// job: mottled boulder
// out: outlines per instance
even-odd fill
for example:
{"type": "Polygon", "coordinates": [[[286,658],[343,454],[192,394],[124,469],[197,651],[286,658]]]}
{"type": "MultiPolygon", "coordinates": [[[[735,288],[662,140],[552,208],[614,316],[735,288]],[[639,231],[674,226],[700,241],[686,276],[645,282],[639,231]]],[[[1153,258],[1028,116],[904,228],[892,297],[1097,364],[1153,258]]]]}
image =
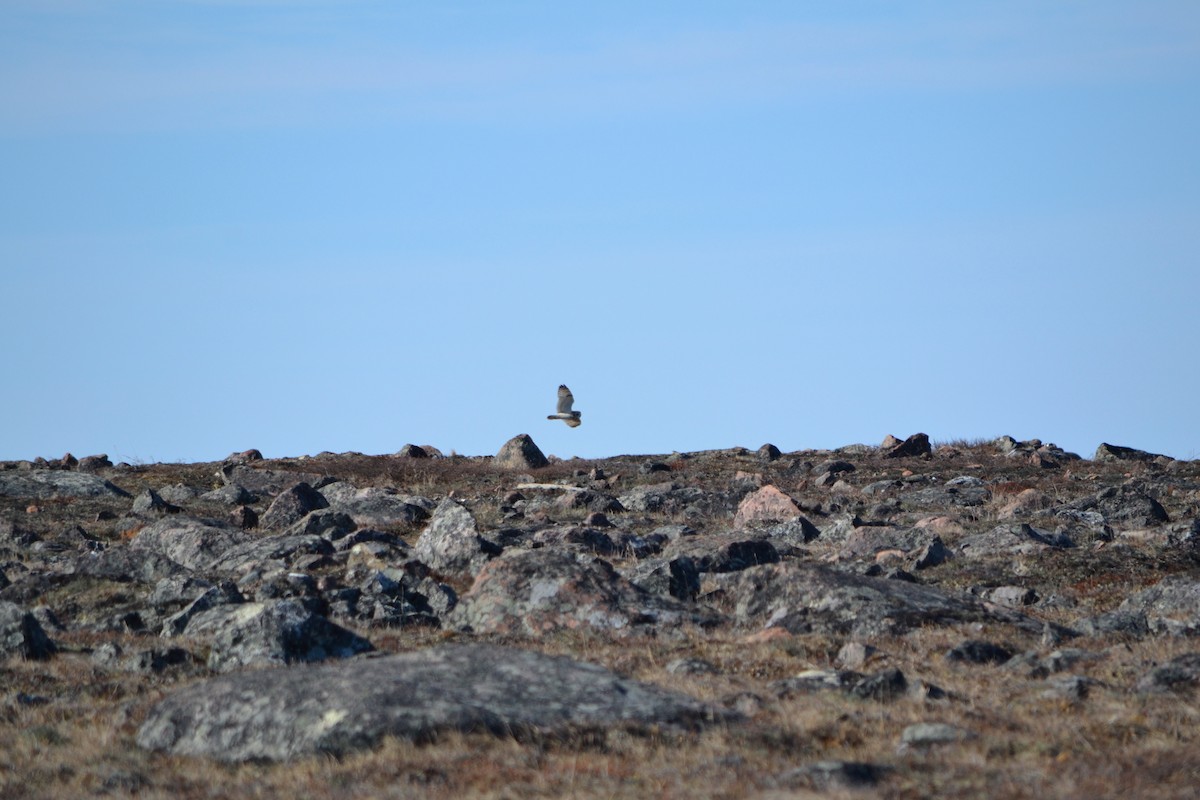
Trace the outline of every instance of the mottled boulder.
{"type": "Polygon", "coordinates": [[[1169,521],[1169,517],[1162,505],[1139,486],[1131,484],[1118,486],[1110,486],[1093,495],[1065,505],[1058,513],[1061,516],[1091,512],[1098,513],[1105,522],[1121,528],[1150,527],[1157,526],[1169,521]]]}
{"type": "Polygon", "coordinates": [[[700,503],[706,499],[705,491],[697,487],[681,486],[671,482],[636,487],[618,496],[619,503],[629,511],[635,512],[673,514],[685,511],[691,505],[700,503]]]}
{"type": "Polygon", "coordinates": [[[957,544],[957,551],[962,555],[973,558],[1000,554],[1031,553],[1050,548],[1060,549],[1074,547],[1074,542],[1064,532],[1050,532],[1038,529],[1028,524],[1004,524],[996,527],[986,532],[965,537],[957,544]]]}
{"type": "Polygon", "coordinates": [[[789,562],[752,568],[725,577],[719,585],[736,603],[735,616],[740,623],[765,627],[782,627],[794,633],[817,631],[864,638],[901,633],[920,626],[978,622],[1006,623],[1031,632],[1042,632],[1044,623],[1015,611],[990,607],[968,595],[951,594],[933,587],[842,572],[821,565],[804,562],[789,562]]]}
{"type": "Polygon", "coordinates": [[[409,443],[404,445],[395,455],[398,457],[415,458],[429,458],[430,454],[424,447],[409,443]]]}
{"type": "Polygon", "coordinates": [[[548,549],[526,551],[511,551],[485,565],[470,590],[462,596],[451,618],[457,626],[482,633],[519,633],[529,635],[542,635],[562,629],[590,629],[615,633],[627,632],[636,627],[660,623],[675,624],[686,621],[705,624],[712,620],[709,616],[667,597],[653,595],[621,578],[606,561],[548,549]]]}
{"type": "Polygon", "coordinates": [[[158,521],[140,530],[130,542],[134,549],[147,551],[164,556],[181,565],[193,570],[200,570],[233,547],[248,541],[248,535],[239,530],[209,521],[182,516],[171,516],[158,521]]]}
{"type": "Polygon", "coordinates": [[[740,503],[734,518],[734,527],[740,529],[751,525],[785,521],[793,519],[801,515],[802,511],[793,499],[774,486],[769,484],[748,495],[740,503]]]}
{"type": "Polygon", "coordinates": [[[137,582],[152,585],[165,578],[190,572],[188,568],[163,553],[124,544],[111,544],[104,549],[88,551],[77,558],[74,565],[75,574],[122,582],[137,582]]]}
{"type": "Polygon", "coordinates": [[[296,600],[287,599],[265,603],[248,603],[227,607],[231,611],[226,621],[215,630],[208,662],[209,668],[223,672],[250,666],[263,666],[320,661],[331,658],[344,658],[372,650],[372,646],[369,641],[315,613],[296,600]]]}
{"type": "Polygon", "coordinates": [[[92,474],[55,470],[32,470],[23,472],[0,472],[0,497],[47,499],[55,497],[74,497],[78,498],[99,497],[130,497],[128,493],[106,480],[92,474]]]}
{"type": "Polygon", "coordinates": [[[1173,659],[1169,662],[1152,669],[1138,680],[1136,687],[1139,692],[1190,692],[1200,685],[1200,653],[1187,653],[1173,659]]]}
{"type": "Polygon", "coordinates": [[[0,659],[17,656],[28,659],[45,659],[52,655],[56,648],[32,613],[11,602],[0,601],[0,659]]]}
{"type": "Polygon", "coordinates": [[[502,469],[522,470],[537,469],[548,465],[549,461],[528,434],[520,434],[505,443],[495,457],[493,464],[502,469]]]}
{"type": "Polygon", "coordinates": [[[434,509],[430,522],[414,545],[413,554],[420,560],[435,570],[450,574],[463,573],[476,574],[486,561],[501,553],[499,545],[481,537],[474,518],[467,508],[451,498],[446,498],[434,509]]]}
{"type": "Polygon", "coordinates": [[[1186,575],[1175,575],[1163,578],[1160,582],[1128,597],[1120,605],[1117,610],[1129,614],[1144,616],[1150,632],[1174,635],[1200,636],[1200,580],[1186,575]]]}
{"type": "Polygon", "coordinates": [[[261,527],[273,530],[282,530],[299,521],[308,514],[319,509],[328,508],[329,504],[323,495],[306,482],[301,482],[288,488],[279,494],[260,518],[261,527]]]}
{"type": "Polygon", "coordinates": [[[168,502],[157,491],[148,488],[142,491],[134,500],[131,511],[136,514],[157,513],[163,514],[170,513],[176,513],[180,511],[179,507],[168,502]]]}
{"type": "Polygon", "coordinates": [[[779,552],[771,542],[761,538],[752,538],[744,534],[718,534],[714,535],[681,538],[669,544],[663,551],[663,557],[669,559],[688,557],[701,572],[712,573],[733,572],[761,564],[777,563],[780,559],[779,552]]]}
{"type": "Polygon", "coordinates": [[[285,567],[302,555],[332,555],[335,549],[328,540],[316,534],[308,533],[287,533],[278,535],[254,538],[230,547],[204,565],[208,571],[221,574],[234,575],[251,570],[263,571],[272,567],[285,567]]]}
{"type": "Polygon", "coordinates": [[[605,669],[566,658],[489,645],[467,643],[375,658],[358,659],[301,669],[259,670],[220,677],[187,687],[155,705],[138,732],[137,742],[142,748],[233,762],[263,759],[280,761],[318,753],[341,755],[373,746],[387,735],[425,742],[446,731],[489,732],[499,736],[566,734],[578,728],[617,727],[633,730],[663,727],[693,728],[737,718],[692,698],[619,677],[605,669]]]}
{"type": "Polygon", "coordinates": [[[292,471],[259,469],[236,463],[226,463],[216,473],[223,483],[230,485],[238,485],[253,493],[261,495],[276,495],[301,482],[314,486],[319,485],[324,478],[320,474],[292,471]]]}
{"type": "Polygon", "coordinates": [[[622,573],[631,583],[651,593],[670,596],[682,600],[694,600],[700,592],[702,573],[693,559],[687,556],[679,556],[671,558],[651,558],[640,562],[633,568],[622,573]]]}
{"type": "Polygon", "coordinates": [[[1133,448],[1114,445],[1106,443],[1101,443],[1093,456],[1093,460],[1099,462],[1129,461],[1142,462],[1154,461],[1158,459],[1170,460],[1169,457],[1133,448]]]}
{"type": "Polygon", "coordinates": [[[331,510],[348,514],[359,527],[384,528],[408,525],[427,519],[429,515],[423,506],[412,498],[399,494],[390,488],[370,487],[359,489],[346,482],[336,482],[323,487],[320,491],[329,504],[331,510]]]}

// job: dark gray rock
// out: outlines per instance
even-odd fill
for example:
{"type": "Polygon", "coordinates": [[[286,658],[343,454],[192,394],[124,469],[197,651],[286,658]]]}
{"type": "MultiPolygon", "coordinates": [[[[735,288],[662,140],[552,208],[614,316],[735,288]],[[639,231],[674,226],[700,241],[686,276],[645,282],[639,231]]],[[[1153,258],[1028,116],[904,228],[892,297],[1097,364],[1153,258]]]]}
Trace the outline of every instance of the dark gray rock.
{"type": "Polygon", "coordinates": [[[264,603],[249,603],[227,607],[231,612],[226,622],[214,632],[208,663],[209,668],[223,672],[250,666],[263,666],[320,661],[330,658],[345,658],[374,649],[369,641],[315,613],[299,602],[290,599],[264,603]]]}
{"type": "Polygon", "coordinates": [[[598,555],[607,556],[617,553],[620,549],[610,536],[602,531],[584,526],[568,525],[544,529],[536,533],[532,538],[533,546],[567,546],[598,555]]]}
{"type": "Polygon", "coordinates": [[[214,587],[213,583],[189,572],[161,578],[147,597],[147,602],[156,609],[160,610],[189,604],[214,587]]]}
{"type": "Polygon", "coordinates": [[[737,718],[689,697],[616,676],[603,668],[567,659],[492,645],[448,645],[404,654],[319,665],[306,669],[260,670],[221,677],[185,688],[154,706],[136,737],[142,748],[233,762],[258,759],[285,760],[317,753],[340,755],[373,746],[387,735],[425,742],[445,731],[487,731],[499,736],[565,734],[576,728],[696,727],[737,718]]]}
{"type": "Polygon", "coordinates": [[[945,657],[946,661],[974,664],[994,664],[1008,662],[1013,656],[1013,651],[1002,645],[987,641],[970,639],[963,641],[946,652],[945,657]]]}
{"type": "Polygon", "coordinates": [[[826,760],[805,765],[777,776],[777,783],[790,788],[805,788],[820,791],[843,789],[862,789],[876,785],[889,772],[889,767],[863,762],[832,760],[826,760]]]}
{"type": "Polygon", "coordinates": [[[1200,685],[1200,653],[1189,653],[1177,657],[1165,664],[1155,667],[1140,678],[1135,686],[1139,692],[1176,692],[1191,691],[1200,685]]]}
{"type": "Polygon", "coordinates": [[[748,537],[742,534],[718,535],[690,537],[677,540],[664,548],[663,557],[669,560],[684,557],[690,558],[700,572],[722,573],[739,571],[756,565],[776,563],[780,560],[779,552],[772,543],[764,539],[748,537]]]}
{"type": "Polygon", "coordinates": [[[232,548],[249,541],[248,535],[241,531],[214,522],[178,515],[162,519],[140,530],[131,541],[131,547],[164,556],[181,565],[193,570],[200,570],[232,548]]]}
{"type": "Polygon", "coordinates": [[[635,512],[672,514],[682,512],[690,505],[702,502],[706,499],[706,492],[696,487],[687,487],[668,482],[636,487],[618,496],[618,500],[625,509],[635,512]]]}
{"type": "Polygon", "coordinates": [[[494,465],[502,469],[521,470],[536,469],[547,466],[549,462],[544,454],[528,434],[520,434],[506,442],[501,448],[493,461],[494,465]]]}
{"type": "Polygon", "coordinates": [[[428,518],[428,512],[421,502],[410,497],[400,494],[389,488],[373,487],[358,489],[347,482],[336,482],[323,487],[320,491],[330,504],[330,509],[348,514],[358,526],[383,529],[414,524],[428,518]]]}
{"type": "Polygon", "coordinates": [[[420,446],[410,443],[403,446],[395,455],[399,457],[414,458],[430,458],[429,452],[420,446]]]}
{"type": "Polygon", "coordinates": [[[679,556],[672,558],[652,558],[642,561],[623,575],[633,584],[653,594],[666,595],[682,600],[694,600],[699,594],[701,587],[701,572],[693,559],[687,556],[679,556]]]}
{"type": "Polygon", "coordinates": [[[864,677],[849,688],[849,694],[860,699],[887,702],[903,696],[908,692],[908,682],[902,671],[897,668],[888,668],[872,675],[864,677]]]}
{"type": "Polygon", "coordinates": [[[1158,459],[1170,460],[1168,457],[1133,448],[1101,443],[1096,450],[1092,460],[1099,462],[1129,461],[1148,462],[1158,459]]]}
{"type": "Polygon", "coordinates": [[[136,582],[152,585],[161,580],[173,576],[189,574],[191,570],[162,553],[123,544],[111,544],[102,550],[86,552],[75,559],[74,570],[76,574],[122,582],[136,582]]]}
{"type": "Polygon", "coordinates": [[[15,657],[37,660],[48,658],[55,653],[56,648],[37,620],[34,614],[11,602],[0,601],[0,659],[15,657]]]}
{"type": "Polygon", "coordinates": [[[1116,610],[1129,614],[1144,615],[1148,627],[1151,632],[1172,635],[1200,636],[1200,581],[1187,575],[1173,575],[1164,578],[1158,583],[1134,594],[1124,600],[1116,610]]]}
{"type": "Polygon", "coordinates": [[[308,514],[285,530],[287,535],[312,535],[319,536],[332,540],[340,539],[356,530],[358,526],[355,520],[348,514],[330,509],[321,509],[308,514]]]}
{"type": "Polygon", "coordinates": [[[286,533],[277,535],[254,538],[232,546],[204,565],[207,571],[223,575],[240,575],[252,570],[261,572],[274,568],[284,568],[291,565],[298,557],[309,555],[329,556],[335,552],[331,543],[320,535],[309,533],[286,533]]]}
{"type": "Polygon", "coordinates": [[[1073,628],[1087,636],[1101,636],[1115,634],[1140,639],[1150,634],[1150,627],[1145,613],[1140,611],[1116,610],[1078,619],[1072,623],[1073,628]]]}
{"type": "Polygon", "coordinates": [[[200,499],[232,506],[247,505],[258,502],[260,498],[238,483],[229,483],[222,487],[200,495],[200,499]]]}
{"type": "Polygon", "coordinates": [[[482,537],[479,532],[474,517],[467,508],[451,498],[446,498],[436,508],[429,523],[413,547],[413,555],[435,570],[449,574],[475,574],[489,560],[501,552],[500,546],[482,537]]]}
{"type": "Polygon", "coordinates": [[[910,436],[902,442],[884,450],[883,457],[890,458],[918,457],[932,454],[932,448],[928,436],[922,432],[910,436]]]}
{"type": "Polygon", "coordinates": [[[283,530],[299,521],[311,512],[329,507],[329,503],[323,495],[306,482],[301,482],[288,488],[279,494],[260,518],[261,527],[271,530],[283,530]]]}
{"type": "Polygon", "coordinates": [[[237,463],[227,463],[218,470],[217,475],[226,485],[237,485],[254,494],[266,496],[278,495],[286,489],[302,482],[314,486],[323,483],[323,475],[313,473],[260,469],[237,463]]]}
{"type": "Polygon", "coordinates": [[[93,473],[103,469],[113,468],[113,465],[106,454],[99,454],[86,456],[80,459],[76,467],[76,471],[87,473],[93,473]]]}
{"type": "MultiPolygon", "coordinates": [[[[223,611],[219,614],[208,613],[216,609],[225,609],[230,606],[242,605],[246,599],[232,582],[224,581],[201,590],[203,591],[182,610],[164,620],[160,634],[165,637],[188,635],[193,636],[214,630],[229,616],[223,611]]],[[[171,590],[165,587],[164,594],[171,590]]]]}
{"type": "Polygon", "coordinates": [[[986,504],[991,498],[991,492],[986,487],[945,485],[940,487],[932,487],[899,493],[898,499],[907,506],[931,509],[947,509],[957,507],[972,507],[986,504]]]}
{"type": "Polygon", "coordinates": [[[167,502],[158,492],[152,489],[145,489],[134,499],[132,510],[134,514],[157,513],[176,513],[180,511],[179,507],[167,502]]]}
{"type": "Polygon", "coordinates": [[[1063,531],[1048,532],[1023,523],[1000,525],[986,532],[965,537],[958,542],[957,549],[961,555],[971,558],[1002,554],[1031,553],[1050,548],[1064,549],[1074,547],[1074,542],[1063,531]]]}
{"type": "Polygon", "coordinates": [[[483,566],[470,590],[461,597],[451,619],[457,626],[481,633],[517,633],[536,636],[562,629],[588,628],[614,633],[627,633],[634,629],[657,624],[678,624],[682,622],[709,624],[714,621],[712,615],[668,597],[652,594],[621,578],[611,565],[601,559],[575,556],[549,548],[529,551],[510,551],[483,566]]]}
{"type": "Polygon", "coordinates": [[[1136,485],[1127,484],[1120,486],[1110,486],[1094,495],[1068,504],[1058,512],[1060,516],[1072,512],[1095,512],[1100,514],[1106,523],[1123,528],[1140,528],[1157,526],[1169,521],[1169,516],[1159,502],[1136,485]]]}
{"type": "Polygon", "coordinates": [[[131,497],[128,493],[106,480],[91,474],[58,470],[33,470],[21,472],[0,471],[0,497],[43,499],[58,497],[92,498],[99,497],[131,497]]]}
{"type": "Polygon", "coordinates": [[[802,562],[785,563],[756,567],[724,577],[720,584],[727,596],[736,599],[735,616],[740,623],[765,627],[782,627],[794,633],[818,631],[869,639],[881,635],[903,633],[916,627],[974,622],[1005,623],[1036,634],[1042,631],[1043,623],[1016,611],[990,607],[968,595],[951,594],[930,586],[840,572],[822,565],[802,562]]]}

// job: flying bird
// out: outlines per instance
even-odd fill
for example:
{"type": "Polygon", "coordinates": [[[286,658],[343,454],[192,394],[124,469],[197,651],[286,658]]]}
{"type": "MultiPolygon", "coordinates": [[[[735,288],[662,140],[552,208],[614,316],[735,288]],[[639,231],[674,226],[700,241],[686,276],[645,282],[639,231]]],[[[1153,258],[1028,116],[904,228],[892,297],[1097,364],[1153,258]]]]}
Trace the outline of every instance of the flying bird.
{"type": "Polygon", "coordinates": [[[578,427],[581,423],[581,412],[572,410],[574,399],[572,393],[566,385],[560,385],[558,390],[557,413],[546,417],[550,420],[561,420],[571,427],[578,427]]]}

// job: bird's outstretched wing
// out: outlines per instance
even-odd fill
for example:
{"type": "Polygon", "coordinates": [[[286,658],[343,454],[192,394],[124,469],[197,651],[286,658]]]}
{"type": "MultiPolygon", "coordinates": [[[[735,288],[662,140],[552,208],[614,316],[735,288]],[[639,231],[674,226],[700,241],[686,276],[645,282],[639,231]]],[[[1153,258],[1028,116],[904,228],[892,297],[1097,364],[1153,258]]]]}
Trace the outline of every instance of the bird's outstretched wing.
{"type": "Polygon", "coordinates": [[[558,389],[557,414],[571,414],[574,400],[572,393],[566,385],[560,385],[558,389]]]}

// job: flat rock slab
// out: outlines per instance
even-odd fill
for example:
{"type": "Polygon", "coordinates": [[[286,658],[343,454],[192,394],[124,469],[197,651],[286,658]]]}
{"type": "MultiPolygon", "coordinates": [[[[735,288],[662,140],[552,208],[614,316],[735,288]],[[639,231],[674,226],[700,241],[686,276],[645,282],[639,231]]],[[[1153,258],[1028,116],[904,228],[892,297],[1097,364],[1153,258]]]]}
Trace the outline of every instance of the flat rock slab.
{"type": "MultiPolygon", "coordinates": [[[[1030,632],[1043,630],[1043,622],[1013,610],[984,603],[968,595],[952,594],[934,587],[843,572],[821,565],[791,562],[755,567],[736,573],[721,584],[727,594],[737,599],[735,614],[738,622],[786,629],[793,633],[822,632],[870,637],[888,634],[901,634],[917,627],[979,622],[1009,624],[1030,632]]],[[[1064,628],[1055,628],[1065,635],[1071,632],[1064,628]]]]}
{"type": "Polygon", "coordinates": [[[0,474],[0,496],[22,498],[46,499],[56,497],[130,497],[128,493],[106,480],[94,475],[83,473],[53,470],[36,470],[12,474],[0,474]]]}
{"type": "Polygon", "coordinates": [[[342,662],[237,673],[193,685],[166,698],[152,709],[136,737],[141,748],[234,762],[258,759],[280,761],[317,753],[342,754],[370,747],[387,735],[425,742],[442,731],[487,732],[500,736],[553,735],[580,729],[648,726],[689,729],[739,718],[687,696],[619,677],[606,669],[563,657],[485,644],[462,644],[381,657],[367,657],[342,662]]]}

